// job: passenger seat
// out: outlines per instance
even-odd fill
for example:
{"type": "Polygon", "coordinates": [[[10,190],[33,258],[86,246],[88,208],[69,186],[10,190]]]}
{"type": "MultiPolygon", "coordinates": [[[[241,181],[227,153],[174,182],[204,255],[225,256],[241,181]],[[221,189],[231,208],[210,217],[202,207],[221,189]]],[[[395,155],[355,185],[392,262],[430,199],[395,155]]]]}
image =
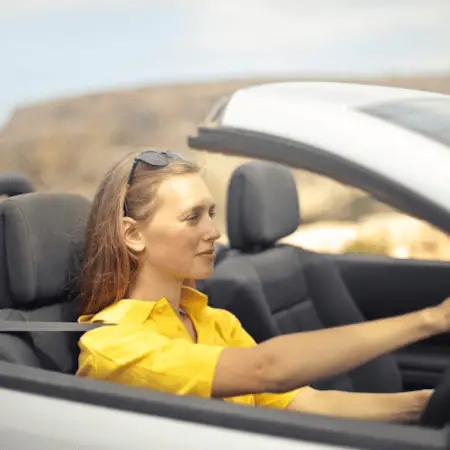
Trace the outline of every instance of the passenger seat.
{"type": "MultiPolygon", "coordinates": [[[[231,178],[228,191],[228,203],[227,224],[230,247],[212,276],[204,282],[202,288],[209,297],[209,305],[229,310],[236,315],[244,327],[256,341],[260,342],[281,334],[322,329],[333,326],[360,322],[365,320],[351,296],[338,270],[326,256],[288,245],[277,243],[280,239],[294,232],[300,224],[300,213],[297,189],[291,170],[278,164],[267,162],[250,162],[237,168],[231,178]]],[[[365,392],[394,392],[402,390],[401,374],[393,355],[386,355],[370,362],[348,373],[315,383],[315,388],[365,392]]]]}

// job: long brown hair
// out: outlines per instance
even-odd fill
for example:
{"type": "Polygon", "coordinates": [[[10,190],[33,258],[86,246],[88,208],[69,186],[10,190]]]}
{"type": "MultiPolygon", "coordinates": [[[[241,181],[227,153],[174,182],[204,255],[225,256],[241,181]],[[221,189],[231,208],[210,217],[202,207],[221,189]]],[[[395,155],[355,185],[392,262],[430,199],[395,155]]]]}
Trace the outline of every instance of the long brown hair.
{"type": "Polygon", "coordinates": [[[132,154],[117,163],[106,175],[101,182],[94,198],[90,215],[87,226],[84,255],[80,286],[83,314],[94,314],[121,299],[125,298],[139,268],[139,259],[126,246],[122,237],[122,219],[124,215],[124,204],[128,215],[137,221],[149,221],[157,206],[157,191],[162,182],[167,178],[171,176],[200,172],[200,167],[194,163],[183,159],[171,161],[167,167],[155,169],[144,163],[139,163],[136,167],[131,185],[127,188],[127,179],[136,154],[132,154]]]}

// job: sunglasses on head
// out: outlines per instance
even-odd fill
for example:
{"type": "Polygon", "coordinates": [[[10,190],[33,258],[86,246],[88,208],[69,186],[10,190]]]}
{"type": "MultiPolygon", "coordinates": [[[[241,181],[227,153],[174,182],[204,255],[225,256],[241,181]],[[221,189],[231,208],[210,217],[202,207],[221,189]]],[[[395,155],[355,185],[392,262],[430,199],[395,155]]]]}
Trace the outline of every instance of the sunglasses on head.
{"type": "Polygon", "coordinates": [[[181,160],[182,156],[175,152],[169,150],[159,151],[152,150],[148,150],[141,153],[135,157],[133,164],[128,177],[127,185],[130,186],[131,185],[133,176],[137,166],[140,162],[157,169],[167,167],[171,161],[176,160],[181,160]]]}
{"type": "MultiPolygon", "coordinates": [[[[128,177],[127,184],[127,188],[131,185],[134,173],[138,164],[143,163],[153,168],[158,169],[163,168],[168,166],[171,161],[175,160],[179,160],[183,159],[180,154],[169,150],[160,151],[152,150],[144,151],[135,157],[133,164],[128,177]]],[[[124,209],[124,215],[127,216],[127,209],[126,200],[125,198],[124,209]]]]}

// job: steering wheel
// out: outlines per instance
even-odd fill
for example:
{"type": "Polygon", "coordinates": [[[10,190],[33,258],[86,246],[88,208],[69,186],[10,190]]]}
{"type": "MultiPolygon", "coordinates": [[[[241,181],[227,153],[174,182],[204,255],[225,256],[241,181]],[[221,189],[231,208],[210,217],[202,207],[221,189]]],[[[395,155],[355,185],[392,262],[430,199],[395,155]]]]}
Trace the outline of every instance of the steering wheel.
{"type": "Polygon", "coordinates": [[[436,387],[429,401],[427,406],[421,416],[419,423],[419,425],[436,428],[443,428],[448,423],[450,423],[450,368],[447,368],[436,387]]]}

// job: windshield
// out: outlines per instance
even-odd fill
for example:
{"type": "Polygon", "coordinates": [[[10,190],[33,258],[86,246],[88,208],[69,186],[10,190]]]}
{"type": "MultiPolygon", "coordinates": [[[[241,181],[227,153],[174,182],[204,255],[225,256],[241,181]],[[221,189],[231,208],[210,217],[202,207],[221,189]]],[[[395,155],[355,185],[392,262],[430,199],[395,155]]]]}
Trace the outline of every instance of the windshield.
{"type": "Polygon", "coordinates": [[[434,98],[432,99],[418,99],[398,101],[368,106],[357,109],[369,115],[383,119],[397,125],[419,133],[445,145],[450,146],[450,100],[445,98],[434,98]]]}

